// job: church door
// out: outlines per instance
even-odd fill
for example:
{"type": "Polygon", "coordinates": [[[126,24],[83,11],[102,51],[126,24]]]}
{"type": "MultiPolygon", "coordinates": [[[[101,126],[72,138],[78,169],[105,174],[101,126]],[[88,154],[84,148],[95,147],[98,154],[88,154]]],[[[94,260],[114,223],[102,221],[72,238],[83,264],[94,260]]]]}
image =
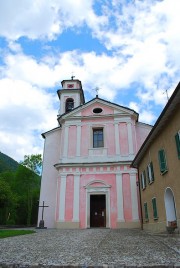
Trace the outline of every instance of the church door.
{"type": "Polygon", "coordinates": [[[106,227],[106,196],[102,194],[93,194],[95,195],[90,195],[90,227],[106,227]]]}

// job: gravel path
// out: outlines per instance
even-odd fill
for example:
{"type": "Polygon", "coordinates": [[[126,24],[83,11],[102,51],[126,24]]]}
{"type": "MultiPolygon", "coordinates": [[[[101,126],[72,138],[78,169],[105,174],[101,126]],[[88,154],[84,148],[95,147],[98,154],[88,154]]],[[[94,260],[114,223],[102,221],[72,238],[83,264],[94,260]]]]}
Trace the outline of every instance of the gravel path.
{"type": "Polygon", "coordinates": [[[135,266],[164,267],[180,267],[180,235],[172,236],[165,235],[163,236],[151,235],[143,231],[137,230],[119,229],[115,230],[107,229],[66,230],[46,229],[48,230],[38,230],[35,234],[13,237],[0,240],[0,267],[9,267],[13,268],[22,267],[64,267],[62,266],[69,267],[114,267],[135,266]]]}

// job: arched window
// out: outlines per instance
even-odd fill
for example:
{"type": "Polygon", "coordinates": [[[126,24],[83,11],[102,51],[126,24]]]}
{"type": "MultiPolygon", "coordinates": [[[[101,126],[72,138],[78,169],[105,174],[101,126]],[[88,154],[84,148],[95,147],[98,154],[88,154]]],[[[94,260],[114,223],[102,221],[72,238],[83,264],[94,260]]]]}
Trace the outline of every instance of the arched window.
{"type": "Polygon", "coordinates": [[[68,98],[66,101],[66,112],[70,112],[74,107],[74,100],[72,98],[68,98]]]}

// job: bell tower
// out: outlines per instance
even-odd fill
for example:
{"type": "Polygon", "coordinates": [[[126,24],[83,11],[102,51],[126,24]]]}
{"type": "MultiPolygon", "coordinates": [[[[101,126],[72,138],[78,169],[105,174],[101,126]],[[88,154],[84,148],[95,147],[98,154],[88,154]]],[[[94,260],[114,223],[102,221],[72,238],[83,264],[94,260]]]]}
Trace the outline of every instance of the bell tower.
{"type": "Polygon", "coordinates": [[[58,95],[60,100],[60,104],[59,115],[70,112],[71,111],[75,108],[85,103],[84,93],[82,87],[81,81],[77,79],[76,78],[75,80],[73,75],[70,80],[64,80],[60,83],[62,84],[62,89],[59,89],[57,92],[58,95]]]}

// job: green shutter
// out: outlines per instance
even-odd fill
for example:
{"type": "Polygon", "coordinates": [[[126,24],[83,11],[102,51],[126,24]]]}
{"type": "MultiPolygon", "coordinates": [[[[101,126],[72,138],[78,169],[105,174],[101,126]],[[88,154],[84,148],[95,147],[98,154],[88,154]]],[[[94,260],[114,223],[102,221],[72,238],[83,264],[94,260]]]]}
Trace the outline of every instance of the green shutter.
{"type": "Polygon", "coordinates": [[[142,173],[140,177],[141,183],[141,189],[145,188],[143,186],[143,175],[142,173]]]}
{"type": "Polygon", "coordinates": [[[145,189],[147,185],[146,178],[146,173],[144,169],[143,173],[144,179],[144,187],[145,189]]]}
{"type": "Polygon", "coordinates": [[[157,211],[156,198],[153,198],[152,201],[153,211],[153,215],[154,219],[157,219],[158,217],[157,211]]]}
{"type": "Polygon", "coordinates": [[[175,136],[176,145],[177,149],[178,158],[180,159],[180,137],[178,132],[175,136]]]}
{"type": "Polygon", "coordinates": [[[147,178],[149,184],[150,182],[150,176],[149,171],[149,167],[148,165],[146,169],[147,171],[147,178]]]}
{"type": "Polygon", "coordinates": [[[165,153],[163,149],[161,149],[161,151],[160,149],[158,153],[159,161],[160,169],[161,173],[164,173],[167,169],[166,161],[165,154],[165,153]]]}
{"type": "Polygon", "coordinates": [[[151,174],[152,178],[151,178],[153,182],[154,180],[154,173],[153,164],[154,163],[150,162],[150,166],[151,174]]]}
{"type": "Polygon", "coordinates": [[[147,203],[144,203],[144,207],[145,217],[146,222],[149,218],[148,215],[148,212],[147,203]]]}

